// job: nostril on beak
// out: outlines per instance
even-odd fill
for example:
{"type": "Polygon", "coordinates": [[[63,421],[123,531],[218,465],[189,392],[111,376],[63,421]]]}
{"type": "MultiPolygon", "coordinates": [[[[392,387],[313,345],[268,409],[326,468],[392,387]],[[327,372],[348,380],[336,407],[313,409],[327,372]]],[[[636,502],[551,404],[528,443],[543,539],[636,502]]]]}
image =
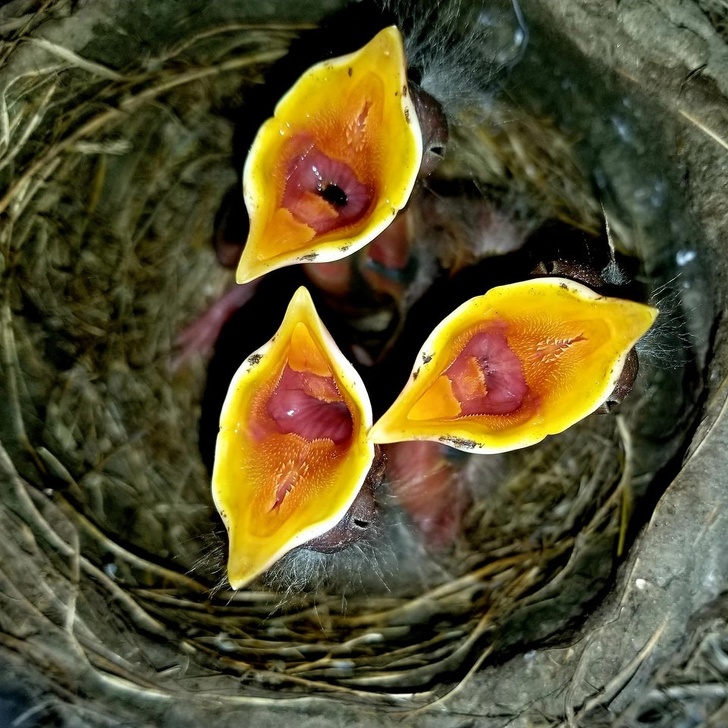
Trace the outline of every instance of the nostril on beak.
{"type": "Polygon", "coordinates": [[[367,520],[356,518],[352,520],[354,526],[362,530],[365,530],[369,528],[371,524],[371,522],[367,520]]]}
{"type": "Polygon", "coordinates": [[[448,122],[444,110],[438,101],[413,81],[410,72],[410,92],[415,108],[422,135],[424,153],[419,172],[420,177],[427,176],[437,168],[444,156],[449,136],[448,122]]]}

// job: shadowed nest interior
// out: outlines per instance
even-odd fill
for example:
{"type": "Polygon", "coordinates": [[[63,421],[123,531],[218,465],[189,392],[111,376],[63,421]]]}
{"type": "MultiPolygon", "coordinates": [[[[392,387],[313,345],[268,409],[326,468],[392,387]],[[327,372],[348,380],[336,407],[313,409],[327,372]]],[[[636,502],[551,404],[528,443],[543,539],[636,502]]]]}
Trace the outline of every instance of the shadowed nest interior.
{"type": "Polygon", "coordinates": [[[305,24],[236,24],[212,26],[170,42],[162,53],[137,57],[114,69],[35,32],[54,3],[16,29],[3,47],[0,111],[0,201],[2,398],[2,494],[0,555],[0,643],[71,691],[70,682],[117,699],[129,691],[151,703],[188,695],[218,705],[326,694],[414,708],[440,698],[485,662],[572,627],[609,584],[615,564],[671,473],[693,419],[698,367],[687,347],[680,299],[670,282],[675,273],[636,211],[595,185],[579,128],[563,129],[543,107],[524,109],[516,96],[504,95],[455,135],[453,159],[442,175],[472,171],[484,189],[500,190],[515,213],[533,221],[555,219],[596,234],[607,213],[619,248],[628,254],[668,322],[646,346],[637,387],[618,415],[592,418],[534,448],[478,462],[487,492],[468,516],[463,540],[430,570],[397,590],[393,560],[364,553],[361,569],[372,567],[381,589],[366,581],[344,594],[333,586],[296,593],[294,578],[283,595],[273,582],[234,593],[219,585],[223,562],[217,550],[208,477],[197,450],[197,418],[206,374],[202,356],[173,371],[176,335],[231,283],[209,249],[215,210],[236,177],[230,163],[232,128],[225,110],[245,104],[245,87],[257,83],[305,24]]]}

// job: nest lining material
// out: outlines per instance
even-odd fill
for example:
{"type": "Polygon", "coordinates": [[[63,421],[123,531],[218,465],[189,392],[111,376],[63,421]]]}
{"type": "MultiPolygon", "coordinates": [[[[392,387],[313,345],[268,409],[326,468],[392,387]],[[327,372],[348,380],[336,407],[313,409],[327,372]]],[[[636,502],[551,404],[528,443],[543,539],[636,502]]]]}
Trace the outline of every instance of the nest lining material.
{"type": "MultiPolygon", "coordinates": [[[[4,79],[0,170],[6,190],[0,199],[3,264],[1,325],[4,410],[0,459],[5,487],[2,517],[0,643],[66,687],[82,685],[81,694],[102,690],[112,701],[126,690],[151,702],[187,696],[228,704],[323,693],[414,706],[434,700],[499,649],[548,636],[575,618],[606,584],[612,569],[610,554],[623,548],[635,481],[645,486],[653,474],[633,460],[632,421],[649,409],[649,396],[638,390],[620,418],[592,419],[537,448],[503,458],[503,479],[468,517],[466,540],[437,578],[415,592],[287,594],[262,588],[235,593],[212,589],[217,578],[207,538],[212,510],[207,476],[197,454],[196,420],[205,369],[200,359],[171,376],[169,366],[177,331],[229,283],[208,249],[215,209],[234,177],[229,165],[230,125],[215,111],[232,102],[240,86],[256,82],[263,67],[282,54],[297,27],[258,28],[239,25],[213,29],[184,40],[142,66],[112,71],[48,41],[36,42],[35,68],[4,79]]],[[[564,139],[544,120],[532,118],[498,128],[496,108],[491,131],[480,129],[488,162],[477,161],[483,183],[527,195],[534,216],[559,217],[588,231],[598,228],[600,210],[564,139]]]]}

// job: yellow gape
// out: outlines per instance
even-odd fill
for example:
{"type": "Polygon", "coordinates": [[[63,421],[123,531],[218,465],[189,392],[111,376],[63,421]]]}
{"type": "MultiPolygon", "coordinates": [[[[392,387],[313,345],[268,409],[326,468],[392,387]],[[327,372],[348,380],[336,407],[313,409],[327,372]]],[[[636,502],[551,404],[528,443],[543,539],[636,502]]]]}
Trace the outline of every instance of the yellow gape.
{"type": "Polygon", "coordinates": [[[293,548],[329,531],[344,517],[360,490],[374,459],[374,446],[366,437],[372,419],[370,402],[361,379],[336,346],[318,316],[307,289],[299,288],[291,301],[277,335],[243,362],[232,380],[222,410],[212,480],[213,499],[229,534],[228,578],[233,589],[240,588],[293,548]]]}
{"type": "Polygon", "coordinates": [[[465,451],[488,453],[503,452],[529,446],[564,430],[598,409],[614,390],[629,351],[653,324],[658,310],[644,304],[600,296],[581,284],[558,278],[543,278],[498,287],[463,304],[440,324],[425,342],[409,381],[393,405],[371,429],[370,438],[378,444],[409,440],[435,440],[465,451]]]}
{"type": "Polygon", "coordinates": [[[243,175],[243,193],[250,220],[249,236],[237,269],[237,281],[242,284],[283,266],[310,261],[326,262],[343,258],[364,246],[382,232],[407,203],[422,161],[422,137],[408,89],[404,51],[400,32],[393,26],[380,31],[369,44],[355,53],[317,64],[305,72],[277,105],[273,116],[262,125],[248,154],[243,175]]]}

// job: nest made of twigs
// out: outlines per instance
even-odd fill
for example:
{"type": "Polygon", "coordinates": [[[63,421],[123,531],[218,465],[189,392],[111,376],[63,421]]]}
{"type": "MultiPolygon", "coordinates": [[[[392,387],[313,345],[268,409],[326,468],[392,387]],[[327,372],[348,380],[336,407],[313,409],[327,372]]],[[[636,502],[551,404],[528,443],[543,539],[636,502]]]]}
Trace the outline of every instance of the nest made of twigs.
{"type": "MultiPolygon", "coordinates": [[[[231,125],[221,111],[239,102],[239,88],[259,82],[266,65],[282,55],[301,26],[233,25],[211,28],[175,43],[161,55],[112,70],[56,43],[25,37],[21,28],[6,49],[0,100],[0,145],[2,285],[2,474],[5,482],[2,507],[0,642],[67,688],[69,673],[81,693],[101,690],[114,699],[127,691],[152,703],[174,696],[225,705],[253,700],[326,694],[411,706],[431,701],[499,651],[545,637],[574,620],[608,582],[615,557],[625,546],[635,480],[643,490],[654,471],[634,460],[633,422],[645,416],[645,385],[618,417],[593,418],[538,447],[501,457],[500,479],[468,516],[465,539],[450,562],[416,592],[288,593],[263,588],[234,592],[218,588],[209,553],[212,510],[208,478],[197,450],[197,419],[206,366],[201,358],[172,374],[170,367],[176,333],[230,283],[209,249],[214,211],[235,177],[230,164],[231,125]]],[[[479,169],[481,182],[527,200],[535,217],[561,219],[586,230],[599,230],[601,208],[571,151],[571,142],[550,120],[519,115],[516,123],[498,124],[507,109],[496,106],[477,130],[477,154],[462,153],[466,163],[479,169]]]]}

